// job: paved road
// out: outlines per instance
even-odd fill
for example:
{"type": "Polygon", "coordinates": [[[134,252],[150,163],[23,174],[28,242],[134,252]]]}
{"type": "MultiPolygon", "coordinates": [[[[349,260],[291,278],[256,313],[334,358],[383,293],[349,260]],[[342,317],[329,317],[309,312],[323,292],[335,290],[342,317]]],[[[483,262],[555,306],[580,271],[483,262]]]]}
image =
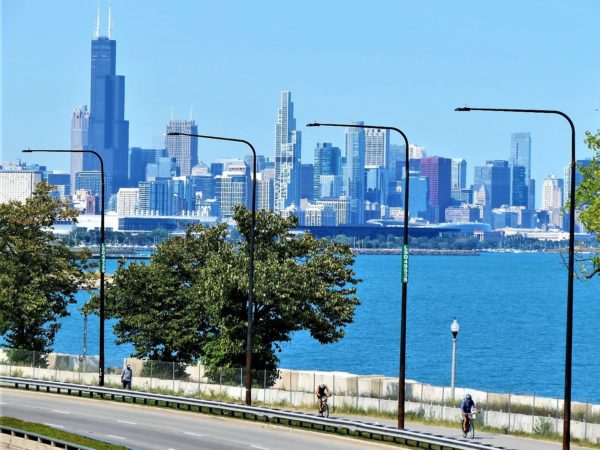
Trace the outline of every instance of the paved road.
{"type": "Polygon", "coordinates": [[[287,449],[293,450],[318,449],[348,450],[398,448],[398,447],[290,428],[194,413],[97,400],[7,389],[0,389],[0,414],[38,423],[42,423],[81,435],[137,449],[160,450],[184,450],[188,449],[233,450],[260,449],[264,450],[287,449]]]}
{"type": "MultiPolygon", "coordinates": [[[[507,435],[501,435],[476,431],[476,435],[474,441],[483,444],[491,445],[508,449],[523,450],[562,450],[562,443],[545,441],[530,439],[507,435]]],[[[455,439],[462,439],[462,433],[457,422],[456,428],[451,428],[411,423],[406,423],[407,430],[431,433],[437,435],[441,435],[455,439]]],[[[360,416],[344,416],[343,417],[353,420],[361,421],[376,422],[389,426],[396,426],[396,420],[376,419],[371,420],[360,416]]],[[[571,450],[584,450],[584,447],[577,447],[572,445],[571,450]]]]}

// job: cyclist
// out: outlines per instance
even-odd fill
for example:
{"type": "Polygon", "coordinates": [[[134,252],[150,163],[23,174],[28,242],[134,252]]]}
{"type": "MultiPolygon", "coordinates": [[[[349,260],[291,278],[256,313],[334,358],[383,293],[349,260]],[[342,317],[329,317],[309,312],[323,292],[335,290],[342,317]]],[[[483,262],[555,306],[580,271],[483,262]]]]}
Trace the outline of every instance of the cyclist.
{"type": "Polygon", "coordinates": [[[319,401],[319,416],[321,416],[322,418],[323,412],[323,398],[331,394],[327,385],[323,383],[321,383],[316,389],[315,393],[319,401]]]}
{"type": "Polygon", "coordinates": [[[462,429],[463,433],[463,437],[466,437],[467,433],[469,430],[469,414],[476,411],[476,404],[471,395],[467,394],[462,401],[460,407],[461,413],[463,418],[462,429]]]}

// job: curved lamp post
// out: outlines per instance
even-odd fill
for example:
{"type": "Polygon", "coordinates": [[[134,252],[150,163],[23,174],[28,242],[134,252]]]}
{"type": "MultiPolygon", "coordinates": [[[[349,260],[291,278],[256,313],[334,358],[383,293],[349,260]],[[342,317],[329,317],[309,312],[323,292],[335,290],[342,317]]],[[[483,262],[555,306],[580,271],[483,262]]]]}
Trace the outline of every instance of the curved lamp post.
{"type": "Polygon", "coordinates": [[[99,343],[99,386],[104,386],[104,368],[105,364],[104,351],[104,343],[105,315],[104,311],[105,303],[105,296],[104,292],[105,282],[105,227],[105,176],[103,159],[97,151],[89,150],[35,149],[25,149],[21,152],[28,153],[46,152],[53,153],[87,153],[95,155],[98,159],[100,163],[101,183],[101,218],[100,241],[100,299],[99,314],[100,318],[99,343]]]}
{"type": "Polygon", "coordinates": [[[246,375],[245,379],[246,387],[246,396],[245,400],[247,405],[251,405],[252,400],[251,396],[252,382],[251,369],[252,371],[252,337],[253,315],[254,277],[254,239],[256,220],[256,176],[257,154],[252,144],[246,140],[226,137],[179,132],[168,132],[166,136],[187,136],[208,139],[243,143],[251,149],[253,156],[253,170],[252,187],[251,210],[251,224],[249,242],[249,276],[248,274],[249,292],[247,306],[247,319],[248,323],[247,328],[246,357],[246,375]]]}
{"type": "Polygon", "coordinates": [[[569,116],[562,112],[557,110],[529,109],[499,108],[474,108],[465,106],[456,108],[455,111],[463,112],[474,111],[507,112],[525,113],[552,114],[561,116],[569,123],[571,130],[570,192],[569,211],[569,242],[567,304],[566,339],[565,368],[564,399],[563,424],[563,450],[570,450],[571,394],[572,360],[573,318],[573,293],[574,271],[574,245],[575,223],[575,188],[576,166],[575,143],[575,128],[573,123],[569,116]]]}
{"type": "Polygon", "coordinates": [[[457,337],[460,327],[458,322],[456,318],[455,318],[450,327],[451,332],[453,340],[452,355],[451,382],[451,395],[452,401],[454,401],[455,393],[455,379],[456,359],[456,355],[457,337]]]}
{"type": "Polygon", "coordinates": [[[308,127],[317,127],[321,126],[328,127],[361,128],[369,128],[390,130],[398,132],[402,137],[405,143],[405,173],[404,206],[403,241],[401,268],[402,290],[401,315],[400,360],[398,410],[397,427],[403,430],[405,419],[405,386],[406,334],[407,287],[408,279],[408,261],[409,257],[408,244],[409,189],[409,145],[408,140],[404,132],[398,128],[388,126],[370,125],[326,123],[313,122],[306,125],[308,127]]]}

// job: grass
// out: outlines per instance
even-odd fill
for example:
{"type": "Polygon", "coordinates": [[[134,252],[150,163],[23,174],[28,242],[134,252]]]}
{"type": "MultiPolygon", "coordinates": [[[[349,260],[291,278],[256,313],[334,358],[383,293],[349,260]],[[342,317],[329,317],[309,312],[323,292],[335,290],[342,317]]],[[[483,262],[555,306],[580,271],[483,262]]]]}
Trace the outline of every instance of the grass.
{"type": "Polygon", "coordinates": [[[41,424],[23,421],[12,417],[2,416],[0,419],[0,424],[24,431],[63,441],[100,450],[127,450],[127,447],[112,444],[92,439],[60,430],[41,424]]]}

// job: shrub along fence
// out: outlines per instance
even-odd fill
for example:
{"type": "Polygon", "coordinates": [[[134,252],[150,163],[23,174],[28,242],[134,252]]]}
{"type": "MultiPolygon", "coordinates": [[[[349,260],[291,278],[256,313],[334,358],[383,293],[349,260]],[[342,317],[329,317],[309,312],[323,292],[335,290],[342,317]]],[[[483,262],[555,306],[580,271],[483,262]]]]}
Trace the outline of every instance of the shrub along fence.
{"type": "MultiPolygon", "coordinates": [[[[563,400],[529,395],[492,393],[458,386],[452,399],[450,387],[440,387],[408,380],[406,384],[406,410],[408,414],[424,418],[460,422],[460,413],[458,407],[461,399],[467,392],[472,395],[481,411],[478,422],[510,432],[517,431],[546,435],[562,433],[563,400]]],[[[342,372],[327,372],[280,369],[274,372],[253,370],[253,400],[270,404],[289,405],[316,408],[315,389],[324,382],[334,394],[329,403],[333,410],[387,413],[396,414],[398,398],[398,379],[376,375],[358,375],[342,372]]],[[[127,358],[122,365],[130,364],[133,370],[132,389],[172,391],[185,396],[199,395],[243,400],[245,396],[245,368],[227,368],[206,370],[205,366],[127,358]]],[[[95,385],[98,380],[98,358],[59,354],[39,355],[32,352],[0,350],[0,374],[95,385]]],[[[600,442],[600,404],[572,402],[571,436],[596,443],[600,442]]],[[[106,369],[105,383],[119,385],[122,367],[106,369]]]]}

